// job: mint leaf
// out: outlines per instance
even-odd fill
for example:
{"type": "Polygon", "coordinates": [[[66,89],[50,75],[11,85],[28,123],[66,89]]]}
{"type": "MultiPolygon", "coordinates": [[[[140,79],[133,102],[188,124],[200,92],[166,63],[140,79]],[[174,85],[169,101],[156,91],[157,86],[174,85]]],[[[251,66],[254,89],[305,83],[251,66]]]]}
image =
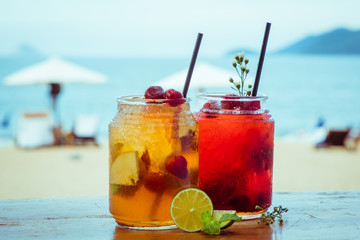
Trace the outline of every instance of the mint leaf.
{"type": "Polygon", "coordinates": [[[236,213],[232,214],[224,213],[226,214],[223,214],[221,218],[220,217],[219,222],[223,222],[231,220],[237,221],[241,221],[242,219],[242,217],[237,216],[236,213]]]}
{"type": "Polygon", "coordinates": [[[241,221],[243,219],[235,214],[237,213],[231,214],[227,213],[222,215],[220,219],[213,219],[213,218],[212,214],[208,211],[204,212],[202,214],[203,225],[201,231],[207,234],[212,235],[219,235],[221,232],[221,222],[231,221],[233,220],[237,221],[241,221]]]}
{"type": "Polygon", "coordinates": [[[211,221],[212,219],[212,213],[211,215],[210,211],[206,210],[208,211],[202,213],[201,217],[204,223],[207,223],[211,221]]]}
{"type": "Polygon", "coordinates": [[[213,220],[208,223],[204,224],[202,229],[200,230],[206,233],[210,235],[219,235],[221,230],[220,227],[220,222],[217,220],[213,220]]]}
{"type": "Polygon", "coordinates": [[[212,214],[208,211],[204,212],[202,214],[203,225],[201,231],[210,235],[219,235],[221,230],[220,227],[220,222],[217,220],[213,220],[212,218],[212,214]]]}

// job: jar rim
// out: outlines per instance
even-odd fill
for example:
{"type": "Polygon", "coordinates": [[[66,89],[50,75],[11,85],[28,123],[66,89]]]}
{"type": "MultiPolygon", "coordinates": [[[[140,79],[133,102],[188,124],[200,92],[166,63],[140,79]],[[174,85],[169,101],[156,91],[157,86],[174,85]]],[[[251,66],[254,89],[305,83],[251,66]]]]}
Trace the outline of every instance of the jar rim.
{"type": "Polygon", "coordinates": [[[226,93],[222,93],[218,92],[219,93],[200,93],[196,95],[200,100],[206,102],[202,107],[200,111],[209,114],[229,114],[233,115],[254,114],[261,114],[266,113],[269,111],[263,107],[265,107],[265,103],[268,97],[263,95],[257,96],[238,96],[234,94],[234,96],[230,96],[226,93]]]}
{"type": "MultiPolygon", "coordinates": [[[[177,99],[145,99],[144,96],[140,95],[130,95],[126,96],[123,96],[117,97],[117,102],[119,103],[138,104],[158,104],[165,103],[169,102],[169,100],[173,101],[177,101],[177,99]]],[[[187,100],[184,102],[189,103],[191,100],[191,98],[181,98],[187,100]]]]}
{"type": "Polygon", "coordinates": [[[222,100],[241,101],[264,101],[268,99],[269,97],[265,95],[255,96],[237,96],[225,98],[225,96],[229,93],[218,92],[214,92],[216,93],[199,93],[198,92],[197,97],[208,100],[215,100],[217,101],[222,100]]]}

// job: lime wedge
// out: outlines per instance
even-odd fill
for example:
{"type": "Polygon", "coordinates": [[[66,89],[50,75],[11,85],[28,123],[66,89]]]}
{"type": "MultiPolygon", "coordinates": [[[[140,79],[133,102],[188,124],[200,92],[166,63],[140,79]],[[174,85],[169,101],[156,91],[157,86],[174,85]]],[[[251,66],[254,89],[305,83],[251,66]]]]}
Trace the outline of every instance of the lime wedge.
{"type": "MultiPolygon", "coordinates": [[[[224,214],[234,214],[237,212],[234,210],[214,210],[213,213],[213,219],[219,220],[224,214]]],[[[222,222],[220,223],[220,227],[221,229],[225,229],[231,226],[235,221],[236,220],[230,220],[228,221],[222,222]]]]}
{"type": "Polygon", "coordinates": [[[171,216],[176,226],[185,231],[189,232],[193,232],[200,231],[202,227],[203,223],[201,216],[203,212],[209,211],[211,214],[214,208],[210,199],[206,193],[198,189],[194,188],[189,188],[181,191],[175,196],[171,204],[170,210],[171,216]]]}

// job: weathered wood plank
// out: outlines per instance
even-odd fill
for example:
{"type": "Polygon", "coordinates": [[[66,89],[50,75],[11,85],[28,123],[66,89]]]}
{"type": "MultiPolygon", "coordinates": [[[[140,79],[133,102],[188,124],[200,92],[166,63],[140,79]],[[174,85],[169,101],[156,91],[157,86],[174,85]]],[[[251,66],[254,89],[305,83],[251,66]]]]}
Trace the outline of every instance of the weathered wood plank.
{"type": "MultiPolygon", "coordinates": [[[[209,239],[213,237],[200,233],[187,233],[178,229],[158,231],[137,231],[118,228],[108,211],[108,197],[80,197],[78,198],[34,199],[0,200],[0,239],[130,239],[134,240],[141,239],[209,239]]],[[[274,193],[274,205],[282,205],[289,208],[289,212],[284,215],[285,223],[281,226],[276,223],[272,226],[258,225],[256,221],[245,221],[234,225],[215,239],[356,239],[360,237],[360,211],[358,206],[360,202],[360,191],[342,191],[340,192],[308,192],[274,193]]]]}

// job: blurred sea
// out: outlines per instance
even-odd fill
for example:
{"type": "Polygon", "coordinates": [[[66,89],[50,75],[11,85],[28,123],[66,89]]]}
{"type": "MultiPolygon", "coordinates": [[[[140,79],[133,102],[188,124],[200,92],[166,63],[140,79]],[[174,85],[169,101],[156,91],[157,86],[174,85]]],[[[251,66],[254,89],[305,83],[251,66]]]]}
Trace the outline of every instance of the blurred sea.
{"type": "MultiPolygon", "coordinates": [[[[270,55],[266,56],[260,82],[259,94],[269,95],[267,106],[276,122],[275,133],[277,137],[293,135],[300,131],[309,133],[314,130],[319,118],[324,118],[326,126],[333,128],[341,128],[350,127],[360,129],[360,56],[342,56],[324,55],[320,56],[308,55],[270,55]]],[[[65,58],[64,59],[105,74],[109,77],[109,83],[102,85],[92,85],[74,84],[64,85],[58,100],[58,110],[63,128],[67,131],[71,130],[74,118],[78,114],[96,114],[100,116],[99,136],[102,140],[107,138],[107,125],[115,114],[117,105],[116,98],[123,95],[142,95],[147,87],[170,74],[188,67],[191,59],[173,59],[151,58],[142,59],[132,58],[65,58]]],[[[45,59],[0,57],[0,124],[6,116],[10,116],[10,125],[5,129],[1,129],[0,134],[12,138],[17,130],[17,122],[21,113],[49,110],[51,105],[48,86],[44,85],[10,86],[4,85],[3,78],[17,70],[45,59]]],[[[205,59],[199,58],[198,62],[205,61],[216,66],[224,68],[234,73],[232,77],[236,77],[235,72],[232,66],[233,56],[214,59],[205,59]]],[[[247,55],[250,59],[250,75],[255,76],[258,56],[247,55]]],[[[232,91],[227,79],[218,79],[224,82],[224,89],[205,88],[206,92],[232,91]]],[[[195,92],[190,89],[189,96],[194,99],[195,92]]]]}

